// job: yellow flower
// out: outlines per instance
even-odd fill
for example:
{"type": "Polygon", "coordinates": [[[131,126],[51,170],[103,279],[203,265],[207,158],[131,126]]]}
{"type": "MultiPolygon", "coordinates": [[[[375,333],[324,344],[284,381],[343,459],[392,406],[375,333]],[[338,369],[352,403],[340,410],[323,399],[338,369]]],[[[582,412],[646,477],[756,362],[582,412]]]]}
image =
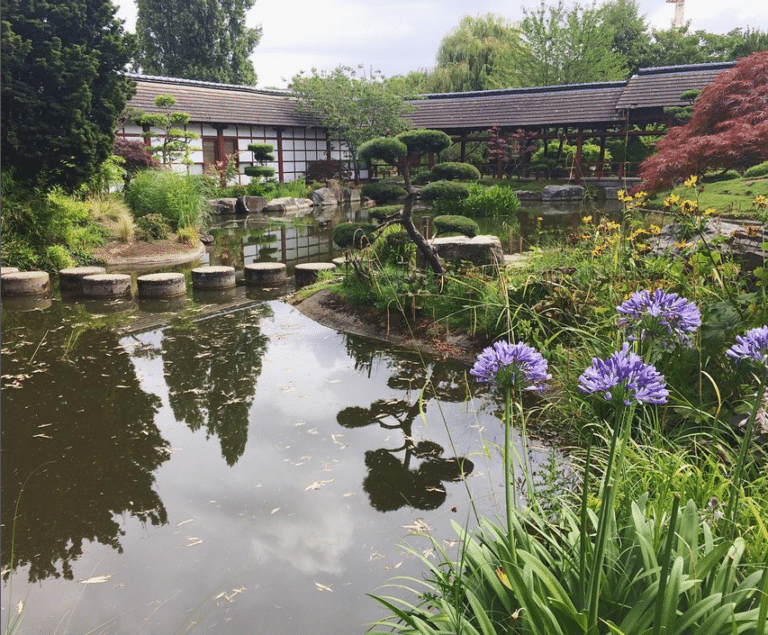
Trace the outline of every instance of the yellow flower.
{"type": "Polygon", "coordinates": [[[670,208],[678,203],[680,199],[679,195],[672,193],[674,194],[670,194],[666,199],[665,198],[664,205],[666,208],[670,208]]]}
{"type": "Polygon", "coordinates": [[[632,232],[629,237],[629,240],[632,241],[636,240],[639,237],[641,237],[649,235],[649,233],[646,229],[639,228],[632,232]]]}
{"type": "Polygon", "coordinates": [[[592,217],[593,216],[589,215],[581,218],[582,222],[582,223],[587,224],[591,223],[592,219],[592,217]]]}
{"type": "Polygon", "coordinates": [[[695,201],[689,199],[685,199],[680,205],[680,211],[683,213],[694,213],[698,211],[698,203],[695,201]]]}
{"type": "Polygon", "coordinates": [[[679,241],[674,243],[674,248],[677,249],[684,249],[688,247],[688,243],[684,241],[679,241]]]}
{"type": "Polygon", "coordinates": [[[635,194],[635,199],[639,199],[638,200],[642,199],[647,198],[648,194],[644,191],[640,191],[635,194]]]}
{"type": "Polygon", "coordinates": [[[652,235],[657,236],[661,234],[661,228],[655,224],[651,224],[649,229],[652,235]]]}
{"type": "Polygon", "coordinates": [[[684,183],[684,184],[687,188],[691,188],[695,186],[697,182],[698,178],[695,174],[690,177],[684,183]]]}
{"type": "Polygon", "coordinates": [[[642,243],[635,245],[635,250],[639,253],[645,253],[650,252],[652,248],[648,244],[642,243]]]}
{"type": "Polygon", "coordinates": [[[611,221],[605,225],[606,230],[610,231],[614,231],[619,230],[621,226],[618,223],[611,221]]]}
{"type": "Polygon", "coordinates": [[[709,216],[715,213],[716,213],[716,208],[707,208],[703,213],[704,216],[709,216]]]}

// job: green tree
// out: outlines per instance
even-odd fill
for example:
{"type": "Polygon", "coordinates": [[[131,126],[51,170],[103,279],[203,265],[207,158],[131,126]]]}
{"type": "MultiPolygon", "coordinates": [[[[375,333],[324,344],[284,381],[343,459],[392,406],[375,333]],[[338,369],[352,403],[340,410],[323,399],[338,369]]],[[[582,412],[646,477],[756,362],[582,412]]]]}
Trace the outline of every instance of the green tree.
{"type": "Polygon", "coordinates": [[[520,31],[505,18],[490,12],[483,16],[464,16],[456,29],[443,38],[437,54],[437,65],[433,74],[433,81],[443,85],[439,87],[446,92],[457,92],[482,90],[506,87],[514,84],[515,78],[514,68],[518,60],[522,46],[520,31]]]}
{"type": "Polygon", "coordinates": [[[394,135],[408,128],[411,124],[402,116],[412,108],[404,102],[402,94],[394,91],[389,83],[385,81],[378,71],[368,77],[347,66],[340,66],[330,73],[320,72],[313,68],[310,75],[305,75],[303,71],[292,78],[291,87],[297,99],[297,109],[315,116],[344,143],[350,155],[354,169],[355,183],[359,181],[358,149],[362,143],[380,136],[394,135]]]}
{"type": "Polygon", "coordinates": [[[118,73],[130,61],[133,41],[124,32],[120,21],[115,18],[116,7],[108,0],[40,0],[34,1],[2,0],[2,72],[2,149],[3,169],[14,167],[16,180],[43,186],[60,185],[70,191],[90,180],[111,153],[116,122],[133,90],[132,81],[118,73]]]}
{"type": "Polygon", "coordinates": [[[261,27],[250,28],[245,25],[246,12],[254,6],[255,0],[136,0],[138,9],[136,27],[139,49],[136,61],[143,73],[215,82],[248,85],[256,85],[257,77],[249,57],[261,38],[261,27]]]}
{"type": "Polygon", "coordinates": [[[154,106],[162,111],[155,113],[140,113],[136,118],[137,123],[155,128],[155,130],[143,133],[144,138],[159,138],[159,142],[148,149],[159,158],[163,165],[171,167],[173,163],[180,160],[183,164],[187,165],[191,163],[189,157],[194,148],[189,144],[192,140],[201,138],[199,134],[185,129],[186,124],[190,121],[189,113],[171,110],[178,101],[171,95],[157,95],[154,100],[154,106]]]}
{"type": "Polygon", "coordinates": [[[559,0],[557,4],[547,6],[543,2],[535,9],[523,9],[525,16],[521,28],[526,46],[519,69],[521,85],[536,86],[606,81],[621,79],[627,74],[623,58],[613,52],[614,33],[610,26],[602,20],[600,10],[593,4],[587,7],[577,4],[566,10],[564,0],[559,0]]]}
{"type": "Polygon", "coordinates": [[[602,21],[612,34],[611,51],[622,58],[629,75],[635,73],[640,67],[641,62],[650,45],[651,36],[644,16],[639,15],[639,6],[637,0],[613,0],[602,5],[598,10],[602,21]]]}

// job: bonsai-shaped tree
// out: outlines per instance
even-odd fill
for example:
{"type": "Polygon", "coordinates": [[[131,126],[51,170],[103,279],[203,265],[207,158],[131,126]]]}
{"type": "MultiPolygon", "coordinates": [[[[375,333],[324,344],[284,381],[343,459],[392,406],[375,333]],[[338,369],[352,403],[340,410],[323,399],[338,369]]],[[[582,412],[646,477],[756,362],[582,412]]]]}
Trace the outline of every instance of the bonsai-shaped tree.
{"type": "Polygon", "coordinates": [[[361,145],[358,150],[358,157],[365,161],[380,160],[398,169],[404,180],[406,195],[403,207],[400,211],[398,219],[427,262],[435,273],[442,275],[444,270],[439,257],[433,248],[416,228],[412,218],[412,209],[417,193],[411,182],[410,167],[419,163],[424,154],[432,152],[439,152],[448,148],[452,143],[450,137],[442,131],[425,129],[417,129],[403,132],[394,137],[380,137],[369,141],[361,145]]]}
{"type": "Polygon", "coordinates": [[[158,155],[163,165],[169,167],[179,159],[184,165],[191,165],[190,154],[195,148],[191,147],[190,142],[195,139],[200,139],[200,134],[184,129],[191,117],[188,113],[170,110],[178,101],[171,95],[157,95],[154,100],[154,106],[162,111],[157,113],[139,113],[135,120],[141,125],[145,125],[161,130],[161,136],[151,130],[142,134],[146,138],[160,137],[161,141],[156,145],[152,145],[149,149],[154,155],[158,155]]]}
{"type": "Polygon", "coordinates": [[[272,167],[264,165],[267,161],[274,161],[275,157],[272,153],[274,148],[271,144],[263,143],[248,144],[247,149],[253,153],[253,159],[258,165],[247,166],[243,169],[245,174],[253,178],[270,178],[274,176],[275,171],[272,167]]]}

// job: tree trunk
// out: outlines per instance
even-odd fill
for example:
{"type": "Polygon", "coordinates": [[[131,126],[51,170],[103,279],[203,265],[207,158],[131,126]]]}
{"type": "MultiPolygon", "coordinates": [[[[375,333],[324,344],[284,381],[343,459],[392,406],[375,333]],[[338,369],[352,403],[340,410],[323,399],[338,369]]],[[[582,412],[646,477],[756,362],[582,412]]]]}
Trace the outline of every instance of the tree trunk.
{"type": "Polygon", "coordinates": [[[424,237],[417,229],[412,218],[412,211],[413,203],[417,195],[411,184],[408,164],[406,160],[402,170],[407,193],[401,213],[401,222],[406,231],[434,272],[439,275],[443,275],[445,272],[437,253],[424,237]]]}

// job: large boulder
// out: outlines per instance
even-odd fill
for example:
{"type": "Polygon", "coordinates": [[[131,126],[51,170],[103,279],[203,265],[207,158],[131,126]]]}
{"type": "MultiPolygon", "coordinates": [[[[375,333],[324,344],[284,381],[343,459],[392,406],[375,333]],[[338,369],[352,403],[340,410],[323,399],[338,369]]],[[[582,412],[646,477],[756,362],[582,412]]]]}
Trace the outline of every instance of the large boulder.
{"type": "Polygon", "coordinates": [[[338,205],[339,201],[337,197],[337,192],[331,188],[325,187],[312,191],[311,198],[315,205],[319,205],[325,207],[338,205]]]}
{"type": "Polygon", "coordinates": [[[267,199],[260,196],[242,196],[237,199],[236,209],[236,213],[239,214],[260,213],[267,205],[267,199]]]}
{"type": "Polygon", "coordinates": [[[570,184],[571,185],[551,185],[545,186],[542,190],[541,197],[543,201],[558,200],[581,200],[584,196],[585,191],[583,186],[570,184]]]}
{"type": "Polygon", "coordinates": [[[302,198],[282,197],[268,201],[267,205],[263,208],[262,213],[266,215],[278,216],[295,215],[307,213],[313,209],[313,203],[310,199],[302,198]]]}
{"type": "Polygon", "coordinates": [[[237,206],[237,198],[222,198],[209,201],[211,213],[219,215],[226,214],[235,214],[237,206]]]}
{"type": "Polygon", "coordinates": [[[430,243],[442,260],[453,262],[467,261],[479,266],[490,266],[497,268],[504,264],[504,253],[499,238],[491,235],[480,235],[472,238],[465,236],[456,236],[432,239],[430,243]]]}
{"type": "Polygon", "coordinates": [[[344,202],[349,203],[359,203],[362,199],[361,192],[359,188],[355,188],[351,189],[346,187],[343,191],[343,198],[344,202]]]}

